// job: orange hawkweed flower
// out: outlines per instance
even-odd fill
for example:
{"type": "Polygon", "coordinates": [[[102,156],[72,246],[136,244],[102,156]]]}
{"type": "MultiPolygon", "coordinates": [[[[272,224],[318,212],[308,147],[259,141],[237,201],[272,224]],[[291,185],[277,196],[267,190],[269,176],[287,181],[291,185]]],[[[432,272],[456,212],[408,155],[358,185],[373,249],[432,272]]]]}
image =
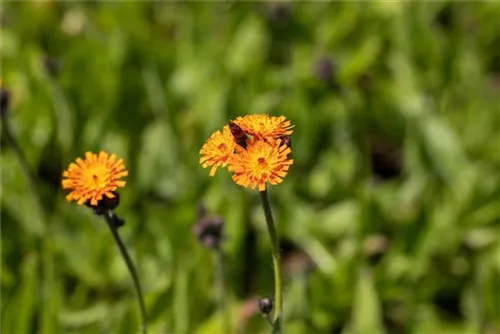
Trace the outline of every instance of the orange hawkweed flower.
{"type": "Polygon", "coordinates": [[[108,198],[115,198],[113,192],[119,187],[124,187],[126,183],[121,178],[128,175],[128,171],[126,170],[122,159],[117,160],[115,153],[109,156],[107,152],[102,151],[98,154],[90,152],[85,152],[85,161],[78,157],[75,163],[71,163],[68,168],[63,172],[62,189],[70,189],[73,191],[65,197],[69,201],[75,200],[80,206],[90,201],[90,206],[97,206],[99,201],[105,196],[108,198]]]}
{"type": "Polygon", "coordinates": [[[203,168],[211,166],[212,167],[209,174],[210,176],[214,176],[218,167],[226,167],[229,159],[234,153],[236,145],[228,125],[225,125],[222,131],[218,130],[211,135],[205,143],[199,152],[202,156],[199,161],[203,168]]]}
{"type": "Polygon", "coordinates": [[[288,156],[291,152],[291,148],[281,142],[280,138],[276,140],[254,140],[249,143],[245,149],[237,147],[238,154],[234,154],[230,159],[228,169],[234,173],[232,178],[235,183],[242,186],[257,189],[263,192],[266,188],[266,183],[273,185],[281,183],[288,172],[289,168],[293,163],[293,159],[289,159],[288,156]]]}
{"type": "Polygon", "coordinates": [[[282,116],[277,117],[265,115],[248,115],[241,117],[237,117],[234,123],[241,127],[244,132],[258,138],[267,140],[268,139],[275,139],[280,136],[291,135],[293,132],[292,128],[294,127],[289,120],[286,120],[286,117],[282,116]]]}

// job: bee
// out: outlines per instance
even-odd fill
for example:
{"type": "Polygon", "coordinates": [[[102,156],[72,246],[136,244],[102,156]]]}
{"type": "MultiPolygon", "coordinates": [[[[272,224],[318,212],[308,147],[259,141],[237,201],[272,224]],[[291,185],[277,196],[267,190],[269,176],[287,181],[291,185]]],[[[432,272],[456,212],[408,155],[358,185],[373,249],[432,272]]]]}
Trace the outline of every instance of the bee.
{"type": "Polygon", "coordinates": [[[247,145],[247,139],[249,138],[247,134],[242,130],[242,128],[235,123],[233,122],[229,122],[229,127],[232,134],[236,143],[245,149],[246,149],[247,145]]]}

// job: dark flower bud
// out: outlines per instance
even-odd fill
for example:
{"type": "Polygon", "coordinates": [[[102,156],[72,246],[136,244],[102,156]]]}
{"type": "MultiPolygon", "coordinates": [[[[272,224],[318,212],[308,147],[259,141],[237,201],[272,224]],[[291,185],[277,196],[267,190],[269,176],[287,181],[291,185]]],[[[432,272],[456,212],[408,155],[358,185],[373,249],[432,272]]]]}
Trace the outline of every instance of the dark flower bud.
{"type": "Polygon", "coordinates": [[[5,117],[7,115],[7,111],[9,106],[10,96],[10,92],[6,89],[3,88],[2,87],[0,95],[1,94],[0,99],[1,97],[0,105],[0,109],[1,117],[5,117]]]}
{"type": "Polygon", "coordinates": [[[273,300],[267,297],[264,297],[259,300],[259,308],[261,312],[265,315],[269,315],[272,312],[273,308],[273,300]]]}
{"type": "Polygon", "coordinates": [[[47,72],[53,77],[57,77],[60,73],[62,69],[62,65],[61,62],[55,59],[48,56],[43,57],[43,64],[47,72]]]}
{"type": "Polygon", "coordinates": [[[193,231],[196,236],[201,244],[205,247],[212,249],[218,249],[223,239],[223,226],[224,220],[220,217],[207,217],[206,215],[198,219],[193,231]]]}
{"type": "Polygon", "coordinates": [[[335,80],[336,65],[330,58],[326,57],[323,57],[317,61],[314,68],[314,74],[318,79],[322,81],[326,84],[333,84],[335,80]]]}
{"type": "Polygon", "coordinates": [[[233,122],[229,122],[229,127],[232,134],[236,143],[242,147],[246,149],[247,144],[246,143],[248,137],[247,135],[240,126],[233,122]]]}

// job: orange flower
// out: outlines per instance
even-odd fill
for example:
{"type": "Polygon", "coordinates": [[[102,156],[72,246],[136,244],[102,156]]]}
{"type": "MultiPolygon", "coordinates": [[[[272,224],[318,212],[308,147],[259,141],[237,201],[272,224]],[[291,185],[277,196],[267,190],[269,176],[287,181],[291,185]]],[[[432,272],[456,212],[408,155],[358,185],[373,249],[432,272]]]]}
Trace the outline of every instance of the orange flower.
{"type": "Polygon", "coordinates": [[[203,168],[210,166],[212,166],[209,175],[214,176],[218,167],[226,167],[228,160],[234,153],[236,145],[228,125],[225,125],[222,131],[218,130],[211,135],[199,152],[202,156],[199,161],[203,168]]]}
{"type": "Polygon", "coordinates": [[[273,185],[281,183],[288,172],[289,168],[293,163],[293,160],[287,157],[291,152],[291,148],[284,144],[279,140],[255,140],[250,142],[245,149],[237,146],[238,154],[233,155],[230,159],[228,169],[234,173],[232,178],[234,182],[241,186],[253,188],[263,192],[266,188],[266,183],[273,185]]]}
{"type": "Polygon", "coordinates": [[[90,200],[90,205],[96,206],[103,197],[112,198],[116,196],[112,193],[119,187],[124,187],[126,182],[119,179],[128,175],[128,171],[126,170],[122,159],[117,160],[115,153],[109,156],[107,152],[101,151],[98,156],[96,153],[88,152],[85,153],[85,161],[78,157],[75,163],[71,163],[68,168],[63,172],[62,189],[70,189],[73,191],[65,197],[69,201],[76,200],[80,206],[90,200]]]}
{"type": "Polygon", "coordinates": [[[244,132],[261,139],[276,139],[281,136],[287,135],[291,135],[293,131],[292,128],[294,127],[289,120],[282,116],[277,117],[265,115],[247,115],[243,117],[237,117],[234,123],[241,127],[244,132]]]}

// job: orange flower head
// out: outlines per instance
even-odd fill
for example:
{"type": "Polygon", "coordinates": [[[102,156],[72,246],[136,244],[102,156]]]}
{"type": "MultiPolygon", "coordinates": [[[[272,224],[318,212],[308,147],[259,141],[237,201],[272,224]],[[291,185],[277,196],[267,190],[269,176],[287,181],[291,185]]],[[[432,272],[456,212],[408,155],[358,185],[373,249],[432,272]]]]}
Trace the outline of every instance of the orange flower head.
{"type": "Polygon", "coordinates": [[[97,206],[99,201],[105,196],[108,198],[115,198],[113,192],[119,187],[124,187],[126,183],[121,178],[128,175],[128,171],[126,170],[122,159],[117,160],[115,153],[109,156],[107,152],[102,151],[98,154],[90,152],[85,152],[85,161],[78,157],[75,163],[71,163],[68,168],[63,172],[62,189],[70,189],[73,191],[66,196],[67,201],[75,200],[79,205],[83,205],[89,201],[91,206],[97,206]]]}
{"type": "Polygon", "coordinates": [[[237,117],[234,123],[241,127],[244,132],[260,139],[276,139],[281,136],[290,135],[293,133],[292,127],[290,120],[286,120],[286,117],[282,116],[277,117],[265,115],[247,115],[242,117],[237,117]]]}
{"type": "Polygon", "coordinates": [[[228,125],[225,125],[222,131],[218,130],[211,135],[202,147],[199,153],[202,155],[199,161],[203,168],[211,166],[211,169],[209,175],[214,176],[218,167],[226,167],[229,159],[234,153],[236,145],[228,125]]]}
{"type": "Polygon", "coordinates": [[[281,183],[288,172],[289,168],[293,163],[293,160],[287,157],[291,152],[291,148],[286,145],[279,139],[276,140],[254,140],[249,143],[246,149],[237,146],[238,154],[233,155],[230,160],[228,169],[234,173],[232,178],[235,183],[242,186],[257,189],[263,192],[266,188],[266,183],[273,185],[281,183]]]}

